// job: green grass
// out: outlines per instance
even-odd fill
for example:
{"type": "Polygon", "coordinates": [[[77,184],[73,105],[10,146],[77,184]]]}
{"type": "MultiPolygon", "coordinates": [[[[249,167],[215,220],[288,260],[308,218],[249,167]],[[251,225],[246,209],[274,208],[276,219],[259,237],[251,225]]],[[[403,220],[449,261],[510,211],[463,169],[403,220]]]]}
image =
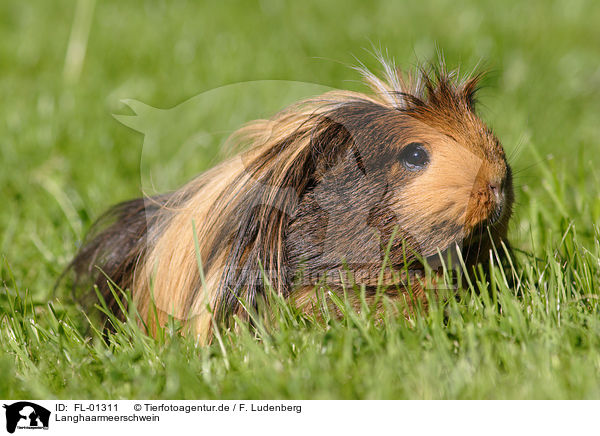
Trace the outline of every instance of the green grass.
{"type": "MultiPolygon", "coordinates": [[[[92,10],[87,44],[85,12],[75,15],[76,1],[14,1],[0,3],[0,283],[0,373],[0,398],[600,398],[600,173],[600,132],[597,121],[600,108],[599,30],[600,8],[594,0],[571,2],[439,2],[427,3],[297,2],[286,7],[275,1],[224,4],[183,1],[98,1],[92,10]],[[481,95],[483,115],[504,143],[515,172],[517,203],[509,238],[518,249],[515,284],[509,287],[497,269],[488,282],[476,282],[408,320],[399,317],[378,325],[366,312],[321,324],[301,317],[279,305],[271,325],[258,332],[223,333],[223,343],[199,349],[191,338],[178,337],[172,324],[156,341],[142,334],[134,323],[119,324],[108,342],[102,341],[81,310],[71,301],[66,284],[53,293],[54,282],[75,251],[92,220],[110,205],[141,194],[144,167],[161,168],[159,155],[141,163],[143,136],[114,120],[112,113],[130,113],[120,100],[130,97],[159,108],[170,108],[197,94],[223,85],[252,80],[293,80],[340,88],[363,89],[349,66],[356,56],[373,68],[376,62],[363,50],[373,44],[386,47],[400,65],[411,67],[418,59],[434,59],[437,44],[444,52],[448,64],[468,70],[480,61],[492,72],[481,95]],[[88,48],[78,75],[76,55],[67,56],[70,37],[88,48]]],[[[201,172],[219,159],[215,144],[186,160],[185,172],[201,172]]],[[[232,108],[213,115],[228,120],[241,116],[232,108]]]]}

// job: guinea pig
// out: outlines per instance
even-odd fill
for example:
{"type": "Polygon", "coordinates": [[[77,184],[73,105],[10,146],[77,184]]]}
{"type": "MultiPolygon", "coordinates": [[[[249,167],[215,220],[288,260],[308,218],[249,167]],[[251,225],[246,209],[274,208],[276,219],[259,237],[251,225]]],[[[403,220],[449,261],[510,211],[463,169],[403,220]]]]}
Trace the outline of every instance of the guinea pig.
{"type": "Polygon", "coordinates": [[[203,344],[211,341],[214,326],[237,317],[248,320],[248,308],[268,310],[260,303],[271,290],[307,311],[314,310],[317,288],[324,283],[336,292],[344,292],[347,275],[370,296],[381,281],[381,270],[390,298],[400,298],[410,290],[415,295],[423,295],[422,287],[413,275],[392,273],[409,269],[418,277],[426,260],[459,248],[468,267],[487,260],[493,247],[505,241],[514,198],[511,171],[501,143],[476,113],[474,102],[482,74],[461,78],[441,64],[406,75],[384,60],[382,79],[364,68],[357,68],[373,92],[368,94],[338,90],[294,104],[267,120],[254,121],[232,134],[231,141],[247,148],[173,192],[153,197],[135,199],[119,204],[101,218],[72,262],[77,286],[86,278],[97,286],[112,311],[119,312],[109,282],[130,290],[139,315],[151,326],[166,323],[170,315],[182,321],[203,344]]]}

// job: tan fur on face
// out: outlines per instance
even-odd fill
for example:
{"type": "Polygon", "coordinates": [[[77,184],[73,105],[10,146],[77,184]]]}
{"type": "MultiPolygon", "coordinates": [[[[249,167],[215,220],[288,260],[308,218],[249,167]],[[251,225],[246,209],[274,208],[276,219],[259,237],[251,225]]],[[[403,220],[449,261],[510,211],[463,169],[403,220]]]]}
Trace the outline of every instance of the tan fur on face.
{"type": "Polygon", "coordinates": [[[400,191],[395,204],[402,219],[400,227],[409,231],[419,245],[417,249],[420,255],[427,257],[435,254],[438,250],[443,251],[453,243],[459,243],[472,231],[474,227],[486,219],[495,205],[495,201],[491,196],[488,186],[491,182],[500,184],[506,173],[506,165],[504,160],[491,160],[478,152],[474,152],[473,147],[464,145],[426,125],[422,125],[417,129],[420,133],[415,135],[414,140],[426,144],[431,160],[426,170],[400,191]],[[445,234],[441,223],[446,223],[446,227],[459,227],[462,231],[445,234]],[[440,228],[435,234],[431,234],[431,229],[440,228]],[[430,238],[436,239],[432,245],[430,238]]]}

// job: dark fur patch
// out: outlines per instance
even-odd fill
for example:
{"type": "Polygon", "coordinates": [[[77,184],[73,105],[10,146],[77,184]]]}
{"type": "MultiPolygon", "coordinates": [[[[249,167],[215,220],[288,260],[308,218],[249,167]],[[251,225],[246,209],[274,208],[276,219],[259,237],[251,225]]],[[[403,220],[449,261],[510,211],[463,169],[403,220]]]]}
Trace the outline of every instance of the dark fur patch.
{"type": "Polygon", "coordinates": [[[97,286],[109,309],[119,317],[124,318],[109,287],[109,280],[124,290],[131,288],[134,273],[136,266],[143,256],[147,248],[153,242],[148,240],[150,227],[158,224],[158,213],[163,205],[168,202],[169,195],[161,195],[150,199],[140,198],[124,202],[115,206],[98,219],[88,234],[82,247],[66,269],[75,271],[74,290],[82,289],[85,281],[87,290],[92,286],[97,286]]]}

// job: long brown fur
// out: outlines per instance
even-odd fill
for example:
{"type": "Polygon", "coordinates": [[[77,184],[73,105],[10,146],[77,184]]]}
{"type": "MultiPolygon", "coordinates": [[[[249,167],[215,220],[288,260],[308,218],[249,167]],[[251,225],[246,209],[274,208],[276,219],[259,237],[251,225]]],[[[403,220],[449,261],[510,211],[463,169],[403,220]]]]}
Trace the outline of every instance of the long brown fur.
{"type": "Polygon", "coordinates": [[[390,263],[400,269],[420,257],[427,258],[460,245],[470,265],[487,258],[491,243],[505,240],[513,199],[511,173],[500,142],[475,113],[475,98],[480,75],[461,80],[443,66],[404,77],[391,64],[383,62],[384,78],[380,79],[365,69],[359,69],[375,94],[338,91],[303,101],[275,115],[272,119],[255,121],[237,131],[231,139],[235,144],[246,145],[246,150],[196,178],[174,193],[126,202],[114,207],[96,226],[102,230],[91,236],[72,262],[79,283],[90,277],[115,310],[115,303],[107,283],[107,277],[121,287],[131,289],[139,313],[152,324],[151,300],[156,306],[159,323],[165,323],[169,315],[182,320],[203,343],[210,341],[213,321],[225,322],[233,315],[248,318],[244,305],[256,308],[268,282],[275,292],[305,306],[314,296],[315,284],[326,275],[333,286],[340,285],[340,272],[348,269],[355,273],[355,281],[368,287],[375,286],[387,245],[391,240],[390,263]],[[431,158],[427,168],[411,172],[401,163],[404,146],[413,143],[424,144],[431,158]],[[197,250],[192,229],[196,228],[197,250]],[[200,275],[199,260],[204,267],[200,275]]]}

